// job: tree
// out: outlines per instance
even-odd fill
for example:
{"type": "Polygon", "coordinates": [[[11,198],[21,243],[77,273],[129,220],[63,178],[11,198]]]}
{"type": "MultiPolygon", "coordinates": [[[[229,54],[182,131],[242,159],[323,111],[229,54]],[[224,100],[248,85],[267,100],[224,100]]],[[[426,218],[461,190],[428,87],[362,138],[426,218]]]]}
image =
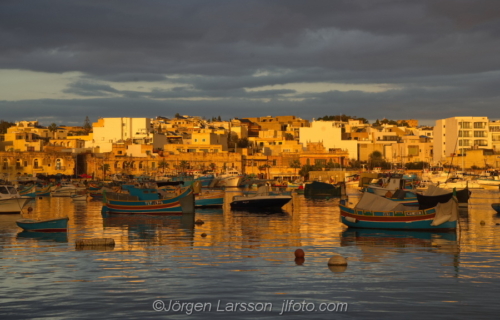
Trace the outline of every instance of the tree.
{"type": "Polygon", "coordinates": [[[3,121],[5,120],[0,120],[0,134],[3,134],[7,133],[7,129],[10,127],[15,125],[15,123],[11,122],[3,121]]]}
{"type": "Polygon", "coordinates": [[[249,144],[249,142],[248,138],[245,137],[245,138],[238,139],[236,144],[238,148],[248,148],[249,144]]]}
{"type": "Polygon", "coordinates": [[[289,164],[290,167],[295,169],[295,175],[297,175],[297,169],[301,167],[301,164],[299,160],[298,159],[294,159],[290,161],[289,164]]]}
{"type": "Polygon", "coordinates": [[[47,127],[50,132],[52,132],[52,135],[54,139],[55,137],[55,132],[56,132],[58,128],[57,124],[53,123],[51,125],[47,127]]]}
{"type": "Polygon", "coordinates": [[[84,132],[87,134],[89,134],[92,130],[92,126],[90,122],[89,117],[87,116],[83,125],[84,132]]]}
{"type": "Polygon", "coordinates": [[[163,174],[165,172],[165,168],[169,169],[167,168],[169,168],[169,163],[164,160],[161,160],[159,163],[159,165],[162,169],[163,174]]]}
{"type": "Polygon", "coordinates": [[[183,161],[180,161],[179,165],[181,169],[181,170],[184,174],[186,168],[188,168],[188,162],[185,160],[181,160],[183,161]]]}
{"type": "Polygon", "coordinates": [[[293,134],[289,133],[286,133],[285,136],[285,140],[294,140],[294,138],[293,134]]]}
{"type": "Polygon", "coordinates": [[[110,169],[110,165],[108,164],[104,164],[100,166],[100,168],[103,172],[103,179],[105,179],[106,175],[106,171],[107,173],[110,169]]]}

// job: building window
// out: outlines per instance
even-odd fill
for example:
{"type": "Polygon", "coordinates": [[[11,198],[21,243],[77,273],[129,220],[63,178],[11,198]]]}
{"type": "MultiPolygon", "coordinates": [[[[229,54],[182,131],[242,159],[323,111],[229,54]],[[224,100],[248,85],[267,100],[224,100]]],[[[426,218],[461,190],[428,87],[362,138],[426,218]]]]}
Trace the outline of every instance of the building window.
{"type": "Polygon", "coordinates": [[[484,131],[474,131],[474,137],[486,137],[486,132],[484,131]]]}
{"type": "Polygon", "coordinates": [[[487,140],[475,140],[474,143],[475,146],[487,146],[488,144],[487,140]]]}
{"type": "Polygon", "coordinates": [[[206,142],[206,139],[202,139],[202,142],[206,142]]]}
{"type": "Polygon", "coordinates": [[[468,131],[460,130],[459,133],[459,137],[471,137],[470,131],[468,131]]]}
{"type": "Polygon", "coordinates": [[[39,168],[39,164],[38,159],[34,159],[33,167],[36,169],[39,168]]]}
{"type": "Polygon", "coordinates": [[[314,160],[315,164],[315,165],[324,166],[326,165],[326,160],[324,159],[316,159],[314,160]]]}
{"type": "Polygon", "coordinates": [[[474,122],[474,128],[481,128],[481,129],[486,127],[486,123],[484,122],[474,122]]]}
{"type": "Polygon", "coordinates": [[[198,139],[194,139],[194,142],[198,142],[198,139]]]}
{"type": "Polygon", "coordinates": [[[470,140],[465,139],[461,139],[460,141],[459,139],[459,146],[470,146],[470,140]]]}
{"type": "Polygon", "coordinates": [[[56,159],[55,168],[57,170],[61,170],[62,166],[61,159],[56,159]]]}
{"type": "Polygon", "coordinates": [[[419,154],[419,147],[417,146],[408,146],[408,155],[411,156],[418,156],[419,154]]]}
{"type": "Polygon", "coordinates": [[[460,122],[460,127],[463,129],[470,129],[471,127],[471,123],[469,122],[460,122]]]}

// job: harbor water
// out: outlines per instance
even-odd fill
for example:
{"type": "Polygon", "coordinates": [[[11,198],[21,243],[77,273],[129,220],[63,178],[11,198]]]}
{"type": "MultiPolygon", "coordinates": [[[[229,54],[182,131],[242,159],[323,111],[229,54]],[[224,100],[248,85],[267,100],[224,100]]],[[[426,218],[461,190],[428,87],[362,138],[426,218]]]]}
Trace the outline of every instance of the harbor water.
{"type": "MultiPolygon", "coordinates": [[[[299,319],[487,319],[498,318],[497,298],[500,291],[500,218],[489,204],[500,201],[497,190],[474,190],[468,209],[460,212],[460,229],[455,233],[414,232],[348,229],[339,222],[338,198],[311,199],[297,194],[281,211],[267,212],[232,211],[228,204],[230,199],[241,191],[227,191],[225,207],[218,209],[197,209],[195,219],[201,219],[204,224],[195,224],[179,217],[111,215],[102,214],[100,201],[74,201],[66,197],[46,197],[34,199],[28,206],[34,209],[21,215],[0,215],[0,276],[3,280],[0,295],[0,319],[273,319],[281,317],[299,319]],[[14,222],[21,218],[48,219],[69,216],[68,234],[46,234],[22,232],[14,222]],[[75,241],[90,238],[114,238],[115,247],[75,248],[75,241]],[[327,266],[329,259],[336,254],[347,259],[347,266],[327,266]],[[306,253],[304,259],[295,259],[294,251],[300,248],[306,253]]],[[[355,203],[360,192],[348,188],[349,202],[355,203]]]]}

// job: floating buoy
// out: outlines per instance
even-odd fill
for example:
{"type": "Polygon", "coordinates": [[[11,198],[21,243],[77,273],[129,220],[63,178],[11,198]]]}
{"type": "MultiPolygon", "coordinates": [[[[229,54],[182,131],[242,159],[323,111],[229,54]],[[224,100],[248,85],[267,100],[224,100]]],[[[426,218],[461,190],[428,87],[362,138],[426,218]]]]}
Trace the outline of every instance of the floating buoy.
{"type": "Polygon", "coordinates": [[[201,225],[204,224],[204,221],[200,219],[197,219],[195,222],[195,224],[201,225]]]}
{"type": "Polygon", "coordinates": [[[92,238],[90,239],[84,239],[76,240],[75,242],[75,246],[76,248],[89,247],[113,247],[115,246],[115,242],[113,238],[92,238]]]}
{"type": "Polygon", "coordinates": [[[297,257],[296,259],[295,257],[295,263],[298,265],[304,265],[302,264],[306,261],[305,260],[302,256],[302,258],[297,257]]]}
{"type": "Polygon", "coordinates": [[[485,225],[485,221],[482,220],[480,223],[481,225],[485,225]]]}
{"type": "Polygon", "coordinates": [[[328,264],[330,266],[347,266],[347,260],[343,257],[339,255],[334,255],[329,259],[328,264]]]}
{"type": "Polygon", "coordinates": [[[33,208],[32,207],[28,207],[27,210],[28,212],[32,212],[33,210],[33,208]]]}
{"type": "Polygon", "coordinates": [[[206,237],[208,235],[206,233],[202,233],[201,236],[202,237],[206,237]]]}
{"type": "Polygon", "coordinates": [[[295,257],[298,258],[304,258],[305,254],[303,250],[301,249],[296,249],[294,255],[295,253],[295,257]]]}

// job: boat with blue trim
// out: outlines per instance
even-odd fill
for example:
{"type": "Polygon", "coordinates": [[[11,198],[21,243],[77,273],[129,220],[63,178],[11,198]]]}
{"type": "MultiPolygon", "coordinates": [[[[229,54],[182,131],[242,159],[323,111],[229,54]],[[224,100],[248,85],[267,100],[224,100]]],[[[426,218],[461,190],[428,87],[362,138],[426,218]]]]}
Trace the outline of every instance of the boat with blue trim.
{"type": "Polygon", "coordinates": [[[159,193],[157,188],[137,188],[133,186],[122,185],[122,188],[128,190],[129,194],[125,193],[109,192],[103,191],[103,206],[102,211],[109,213],[144,214],[166,214],[181,215],[184,213],[190,213],[194,212],[194,195],[191,187],[178,188],[177,192],[172,195],[159,193]]]}
{"type": "Polygon", "coordinates": [[[340,209],[341,222],[349,227],[358,228],[386,229],[403,230],[439,230],[448,231],[457,229],[458,209],[458,204],[455,198],[450,199],[447,203],[439,203],[434,207],[421,209],[417,206],[406,206],[371,193],[365,192],[355,207],[348,207],[345,200],[341,200],[340,209]]]}
{"type": "Polygon", "coordinates": [[[63,218],[54,219],[46,220],[24,219],[16,220],[16,224],[24,230],[30,232],[67,232],[67,227],[69,219],[67,216],[63,218]]]}

